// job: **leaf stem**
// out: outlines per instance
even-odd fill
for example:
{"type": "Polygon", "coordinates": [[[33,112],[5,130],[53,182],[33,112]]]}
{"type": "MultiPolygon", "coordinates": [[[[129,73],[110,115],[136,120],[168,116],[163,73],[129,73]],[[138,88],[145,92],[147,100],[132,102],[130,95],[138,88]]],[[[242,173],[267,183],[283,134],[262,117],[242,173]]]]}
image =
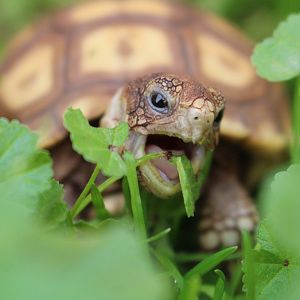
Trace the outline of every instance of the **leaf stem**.
{"type": "Polygon", "coordinates": [[[96,166],[87,184],[80,195],[75,202],[70,212],[70,215],[72,219],[74,219],[78,213],[77,214],[78,209],[82,204],[82,203],[90,192],[91,188],[95,181],[100,171],[100,167],[96,166]]]}
{"type": "Polygon", "coordinates": [[[255,263],[251,238],[249,232],[248,232],[244,230],[242,232],[242,240],[243,262],[244,260],[243,267],[243,271],[245,275],[244,280],[244,284],[246,289],[246,293],[247,299],[251,300],[257,298],[255,297],[256,287],[256,280],[255,276],[256,274],[255,267],[255,263]]]}
{"type": "Polygon", "coordinates": [[[76,213],[82,202],[86,197],[90,191],[100,171],[100,167],[96,166],[87,184],[75,202],[72,208],[70,213],[72,221],[76,216],[77,215],[76,213]]]}
{"type": "Polygon", "coordinates": [[[291,147],[291,158],[293,163],[300,163],[300,75],[296,80],[296,84],[292,108],[292,119],[293,137],[293,141],[291,147]]]}
{"type": "MultiPolygon", "coordinates": [[[[74,218],[92,201],[91,194],[89,194],[80,202],[82,203],[78,204],[76,210],[74,209],[72,217],[74,218]]],[[[122,178],[121,177],[113,176],[109,178],[97,187],[97,188],[101,194],[106,188],[107,188],[115,182],[122,178]]],[[[73,208],[72,209],[73,211],[73,208]]]]}
{"type": "Polygon", "coordinates": [[[218,276],[218,279],[216,284],[214,293],[213,298],[213,300],[222,300],[224,294],[225,288],[225,278],[224,273],[220,270],[216,269],[215,272],[218,276]]]}
{"type": "MultiPolygon", "coordinates": [[[[85,188],[75,203],[71,210],[70,214],[72,219],[74,219],[91,201],[91,195],[89,194],[91,187],[94,182],[95,181],[91,181],[92,177],[95,174],[93,173],[87,185],[91,185],[88,187],[86,186],[85,188]],[[86,195],[85,195],[84,199],[82,196],[84,191],[86,195]]],[[[100,193],[101,193],[112,184],[117,181],[121,179],[123,177],[113,176],[112,176],[105,181],[97,187],[100,193]]],[[[138,167],[143,164],[148,160],[156,158],[161,157],[166,154],[164,154],[163,152],[159,153],[151,154],[146,155],[139,159],[138,159],[136,163],[138,167]]],[[[101,170],[98,170],[98,174],[99,172],[101,170]]],[[[95,169],[96,170],[97,166],[95,169]]]]}
{"type": "Polygon", "coordinates": [[[147,154],[136,160],[137,164],[137,166],[141,166],[142,165],[150,160],[163,157],[164,156],[166,156],[166,152],[159,152],[157,153],[153,153],[147,154]]]}

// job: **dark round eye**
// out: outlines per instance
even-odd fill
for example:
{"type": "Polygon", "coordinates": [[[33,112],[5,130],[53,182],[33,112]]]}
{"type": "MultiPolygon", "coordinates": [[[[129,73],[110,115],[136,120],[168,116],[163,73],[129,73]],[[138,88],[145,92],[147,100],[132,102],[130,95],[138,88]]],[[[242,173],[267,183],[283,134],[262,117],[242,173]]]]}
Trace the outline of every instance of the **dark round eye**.
{"type": "Polygon", "coordinates": [[[151,104],[154,109],[159,112],[164,113],[168,112],[168,102],[166,98],[161,94],[157,92],[156,92],[152,94],[150,98],[151,104]]]}
{"type": "Polygon", "coordinates": [[[223,117],[224,111],[224,109],[222,109],[217,115],[214,120],[214,125],[219,126],[221,121],[223,117]]]}

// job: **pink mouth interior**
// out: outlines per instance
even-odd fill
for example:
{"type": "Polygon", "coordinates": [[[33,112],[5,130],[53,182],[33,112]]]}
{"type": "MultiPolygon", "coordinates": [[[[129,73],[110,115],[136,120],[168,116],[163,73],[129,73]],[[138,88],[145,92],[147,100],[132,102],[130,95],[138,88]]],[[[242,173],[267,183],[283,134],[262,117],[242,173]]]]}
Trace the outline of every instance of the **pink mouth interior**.
{"type": "MultiPolygon", "coordinates": [[[[151,153],[156,153],[164,151],[170,152],[174,155],[181,155],[185,154],[190,160],[192,158],[193,150],[196,146],[191,143],[185,143],[180,139],[175,137],[171,137],[163,135],[149,135],[146,143],[145,150],[146,154],[151,153]]],[[[179,176],[176,167],[165,157],[161,157],[163,158],[159,158],[151,160],[151,163],[159,170],[162,177],[167,177],[168,180],[178,182],[179,180],[179,176]]]]}

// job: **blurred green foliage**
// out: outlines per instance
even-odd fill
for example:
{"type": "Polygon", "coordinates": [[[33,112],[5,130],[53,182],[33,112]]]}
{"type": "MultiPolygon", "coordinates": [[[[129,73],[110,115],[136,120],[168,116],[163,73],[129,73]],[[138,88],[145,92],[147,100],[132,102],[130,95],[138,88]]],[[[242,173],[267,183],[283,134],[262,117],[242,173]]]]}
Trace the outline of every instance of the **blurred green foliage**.
{"type": "Polygon", "coordinates": [[[300,14],[293,14],[286,20],[280,23],[274,32],[272,37],[266,39],[261,43],[256,46],[252,59],[252,63],[256,66],[257,73],[262,77],[270,81],[285,81],[300,75],[300,49],[299,42],[295,42],[300,40],[300,14]]]}
{"type": "Polygon", "coordinates": [[[252,292],[253,296],[248,299],[292,299],[299,299],[300,295],[299,281],[300,275],[300,247],[299,234],[300,220],[299,216],[300,206],[299,196],[300,192],[299,180],[300,176],[300,165],[296,164],[291,166],[285,171],[277,173],[271,185],[264,196],[264,200],[265,220],[260,224],[257,236],[257,244],[254,250],[249,249],[244,261],[244,271],[245,275],[244,282],[247,293],[252,292]]]}
{"type": "Polygon", "coordinates": [[[250,35],[254,40],[259,40],[270,35],[279,22],[286,18],[289,14],[300,10],[300,1],[294,0],[239,0],[241,1],[233,0],[186,0],[189,2],[215,12],[236,24],[250,35]]]}
{"type": "Polygon", "coordinates": [[[102,223],[100,228],[90,226],[90,230],[79,229],[67,219],[69,211],[62,201],[63,193],[61,186],[50,178],[52,174],[50,157],[46,152],[37,148],[37,136],[31,132],[17,121],[8,122],[6,119],[0,118],[0,188],[1,192],[0,199],[0,283],[1,299],[63,299],[105,299],[109,300],[122,299],[126,300],[141,299],[149,300],[154,299],[170,300],[170,281],[166,277],[160,277],[159,271],[152,262],[144,247],[144,241],[137,239],[130,226],[124,221],[102,223]],[[49,231],[49,225],[56,226],[56,231],[49,231]]]}
{"type": "Polygon", "coordinates": [[[8,1],[4,0],[0,0],[0,58],[5,52],[5,47],[10,38],[27,25],[50,12],[59,8],[75,2],[74,0],[12,0],[8,1]]]}

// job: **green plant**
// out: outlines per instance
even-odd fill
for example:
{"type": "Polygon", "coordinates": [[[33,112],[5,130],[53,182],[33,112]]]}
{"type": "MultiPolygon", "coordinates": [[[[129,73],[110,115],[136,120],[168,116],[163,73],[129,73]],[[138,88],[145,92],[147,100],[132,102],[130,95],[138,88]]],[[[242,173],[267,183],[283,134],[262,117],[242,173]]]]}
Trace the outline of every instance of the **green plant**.
{"type": "MultiPolygon", "coordinates": [[[[122,123],[112,129],[91,127],[80,111],[69,109],[65,115],[65,126],[69,130],[74,149],[81,154],[86,160],[95,164],[95,169],[84,189],[73,206],[69,209],[63,200],[63,187],[52,179],[51,160],[47,152],[36,148],[37,137],[16,121],[9,122],[0,118],[0,168],[1,172],[0,181],[1,192],[0,203],[0,239],[3,246],[0,258],[0,286],[2,294],[8,299],[32,298],[45,299],[82,299],[86,297],[90,299],[171,299],[171,295],[179,299],[196,299],[205,287],[200,279],[236,251],[236,246],[226,249],[205,258],[184,275],[165,246],[160,246],[161,241],[165,241],[171,229],[162,227],[150,237],[136,174],[136,167],[148,160],[166,154],[162,153],[147,155],[137,161],[130,152],[123,151],[122,146],[128,136],[128,124],[122,123]],[[103,203],[102,192],[114,182],[122,177],[126,179],[124,184],[130,199],[128,210],[133,213],[124,218],[112,218],[103,203]],[[80,220],[79,213],[91,202],[96,210],[96,219],[88,221],[80,220]],[[95,181],[100,170],[109,178],[101,184],[95,187],[95,181]],[[176,279],[175,284],[171,284],[172,278],[176,279]]],[[[189,215],[193,215],[194,209],[196,179],[201,184],[205,178],[194,178],[191,168],[185,157],[174,157],[174,161],[179,167],[185,200],[181,204],[189,215]]],[[[224,279],[219,270],[215,298],[219,300],[224,291],[224,279]]]]}
{"type": "Polygon", "coordinates": [[[299,187],[300,169],[300,145],[299,141],[300,135],[300,62],[300,36],[299,32],[300,20],[300,14],[290,16],[286,21],[282,22],[274,32],[273,37],[267,39],[257,46],[254,52],[252,60],[261,76],[271,81],[281,81],[296,78],[295,96],[293,100],[292,119],[293,137],[291,147],[291,157],[292,165],[285,171],[276,174],[271,186],[265,193],[263,200],[263,207],[266,217],[259,227],[257,234],[257,244],[253,250],[248,235],[244,233],[244,286],[248,299],[300,299],[300,289],[298,285],[300,277],[300,244],[298,230],[300,225],[299,220],[299,199],[300,191],[299,187]]]}

